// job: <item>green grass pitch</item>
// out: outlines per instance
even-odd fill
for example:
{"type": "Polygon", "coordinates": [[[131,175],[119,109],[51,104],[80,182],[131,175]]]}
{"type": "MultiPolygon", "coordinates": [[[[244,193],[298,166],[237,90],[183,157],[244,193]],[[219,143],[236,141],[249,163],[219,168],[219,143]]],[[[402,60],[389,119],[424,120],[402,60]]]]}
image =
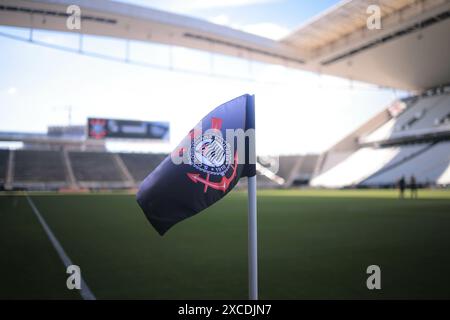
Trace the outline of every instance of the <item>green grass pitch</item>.
{"type": "MultiPolygon", "coordinates": [[[[341,299],[416,298],[450,298],[450,190],[420,191],[418,200],[399,200],[394,190],[358,190],[350,191],[303,190],[279,190],[258,192],[259,260],[260,299],[280,299],[333,298],[341,299]],[[381,291],[369,291],[366,286],[366,267],[373,264],[381,266],[381,291]]],[[[178,224],[163,237],[159,236],[146,220],[131,194],[31,194],[33,201],[73,262],[80,266],[82,275],[97,298],[176,299],[245,299],[247,295],[247,201],[245,192],[236,191],[203,212],[178,224]]],[[[66,270],[23,195],[2,193],[0,199],[0,299],[33,298],[80,299],[79,293],[66,289],[66,270]]]]}

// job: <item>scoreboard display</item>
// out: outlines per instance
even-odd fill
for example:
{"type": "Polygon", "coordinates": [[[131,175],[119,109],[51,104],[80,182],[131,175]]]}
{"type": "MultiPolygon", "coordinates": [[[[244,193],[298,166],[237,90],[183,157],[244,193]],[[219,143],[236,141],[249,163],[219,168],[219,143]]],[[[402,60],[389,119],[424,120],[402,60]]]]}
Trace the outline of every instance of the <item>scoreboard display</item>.
{"type": "Polygon", "coordinates": [[[125,120],[98,118],[88,118],[88,122],[87,126],[88,132],[88,137],[96,140],[109,138],[128,139],[148,139],[168,141],[169,139],[169,135],[170,127],[168,122],[153,122],[145,121],[125,120]]]}

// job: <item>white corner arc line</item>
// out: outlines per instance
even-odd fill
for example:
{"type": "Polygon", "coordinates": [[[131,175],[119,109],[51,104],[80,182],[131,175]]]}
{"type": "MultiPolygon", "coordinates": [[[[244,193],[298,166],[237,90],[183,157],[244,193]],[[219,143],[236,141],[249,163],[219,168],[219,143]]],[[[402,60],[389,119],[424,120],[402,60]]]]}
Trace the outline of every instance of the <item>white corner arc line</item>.
{"type": "MultiPolygon", "coordinates": [[[[54,248],[57,252],[59,256],[66,268],[73,264],[71,260],[68,256],[59,242],[41,215],[39,211],[30,197],[26,193],[26,197],[29,204],[39,221],[48,237],[54,248]]],[[[84,300],[96,300],[96,298],[84,280],[84,279],[81,275],[81,285],[80,294],[84,300]]]]}

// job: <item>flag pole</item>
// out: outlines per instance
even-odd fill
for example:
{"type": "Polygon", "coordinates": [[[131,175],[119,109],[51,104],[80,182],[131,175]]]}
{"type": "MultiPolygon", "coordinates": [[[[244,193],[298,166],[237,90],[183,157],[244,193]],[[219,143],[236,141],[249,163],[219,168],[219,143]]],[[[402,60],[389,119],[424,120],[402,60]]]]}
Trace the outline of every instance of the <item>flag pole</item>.
{"type": "Polygon", "coordinates": [[[256,180],[256,175],[248,178],[248,244],[249,277],[249,300],[258,300],[258,276],[257,241],[257,221],[256,180]]]}
{"type": "MultiPolygon", "coordinates": [[[[257,245],[257,200],[256,169],[254,175],[248,178],[248,265],[249,287],[249,300],[258,300],[258,268],[257,245]]],[[[250,96],[249,103],[249,115],[248,113],[250,127],[255,128],[255,109],[254,96],[250,96]]],[[[256,168],[256,156],[255,135],[253,135],[253,143],[249,143],[249,159],[254,161],[254,168],[256,168]]]]}

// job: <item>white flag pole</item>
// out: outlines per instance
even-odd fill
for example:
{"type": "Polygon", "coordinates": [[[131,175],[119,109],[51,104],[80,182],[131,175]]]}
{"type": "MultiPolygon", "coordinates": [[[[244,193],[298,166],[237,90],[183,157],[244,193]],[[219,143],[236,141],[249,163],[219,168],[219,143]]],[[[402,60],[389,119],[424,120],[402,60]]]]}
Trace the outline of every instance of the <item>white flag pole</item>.
{"type": "Polygon", "coordinates": [[[258,300],[258,269],[257,246],[257,214],[256,179],[256,175],[248,178],[248,252],[249,274],[249,300],[258,300]]]}
{"type": "MultiPolygon", "coordinates": [[[[257,245],[257,195],[256,174],[253,176],[248,178],[248,254],[249,298],[251,300],[258,300],[258,268],[257,245]]],[[[248,115],[250,118],[250,124],[254,129],[255,119],[254,96],[251,96],[249,100],[250,105],[248,109],[250,111],[248,115]]],[[[249,142],[249,157],[248,159],[255,162],[254,164],[256,168],[256,156],[255,135],[253,135],[253,142],[249,142]]]]}

